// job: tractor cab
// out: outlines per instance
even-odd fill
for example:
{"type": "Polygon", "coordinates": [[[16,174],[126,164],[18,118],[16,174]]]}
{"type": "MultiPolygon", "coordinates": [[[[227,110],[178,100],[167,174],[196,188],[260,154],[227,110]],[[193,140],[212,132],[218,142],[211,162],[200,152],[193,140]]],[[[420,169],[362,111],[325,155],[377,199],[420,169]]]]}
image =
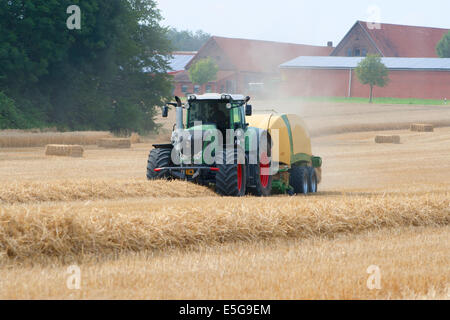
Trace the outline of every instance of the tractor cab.
{"type": "Polygon", "coordinates": [[[218,129],[224,134],[227,129],[245,129],[244,101],[236,101],[230,102],[222,100],[190,100],[187,104],[186,129],[194,129],[200,124],[207,127],[212,126],[218,129]]]}
{"type": "MultiPolygon", "coordinates": [[[[227,129],[241,129],[245,130],[246,126],[245,116],[251,116],[252,112],[252,106],[247,104],[250,98],[242,95],[218,94],[205,94],[203,95],[189,95],[185,104],[181,105],[181,100],[177,99],[177,103],[169,104],[177,107],[177,129],[202,129],[198,127],[200,126],[209,128],[213,127],[218,129],[224,134],[227,129]],[[186,110],[186,120],[183,124],[183,109],[186,110]]],[[[167,107],[163,112],[163,116],[167,116],[167,107]]]]}
{"type": "Polygon", "coordinates": [[[240,95],[212,94],[198,95],[190,95],[185,106],[187,110],[186,121],[186,129],[193,129],[214,128],[221,131],[224,136],[227,129],[231,129],[235,130],[240,129],[245,130],[246,126],[245,117],[247,115],[251,115],[251,106],[246,104],[251,98],[240,95]],[[198,128],[199,124],[203,128],[198,128]]]}

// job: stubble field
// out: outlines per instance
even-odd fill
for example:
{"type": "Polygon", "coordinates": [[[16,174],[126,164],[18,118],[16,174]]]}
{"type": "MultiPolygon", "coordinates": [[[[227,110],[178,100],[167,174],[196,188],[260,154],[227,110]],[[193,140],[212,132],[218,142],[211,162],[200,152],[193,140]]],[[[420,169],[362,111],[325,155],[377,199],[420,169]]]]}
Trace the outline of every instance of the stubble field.
{"type": "Polygon", "coordinates": [[[314,153],[324,158],[323,182],[317,195],[311,196],[257,198],[249,197],[238,199],[218,197],[209,189],[181,182],[148,182],[145,178],[145,168],[151,141],[123,150],[100,149],[94,146],[86,146],[84,158],[45,157],[43,148],[0,148],[0,298],[63,299],[81,298],[180,299],[365,299],[449,299],[450,268],[450,122],[450,107],[339,104],[285,105],[279,102],[254,103],[254,108],[271,109],[277,105],[280,112],[298,110],[312,130],[314,153]],[[80,290],[67,289],[67,266],[77,264],[82,272],[80,290]],[[369,290],[367,268],[374,265],[380,267],[381,289],[369,290]],[[378,132],[401,135],[401,144],[376,145],[373,140],[378,132]],[[414,133],[406,130],[410,122],[424,122],[438,125],[434,133],[414,133]]]}

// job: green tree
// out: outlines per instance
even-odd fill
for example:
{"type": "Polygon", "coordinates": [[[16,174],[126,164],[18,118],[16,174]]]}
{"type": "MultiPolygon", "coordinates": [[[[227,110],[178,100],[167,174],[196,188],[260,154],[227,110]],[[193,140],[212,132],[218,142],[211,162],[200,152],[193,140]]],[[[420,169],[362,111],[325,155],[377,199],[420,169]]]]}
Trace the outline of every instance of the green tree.
{"type": "Polygon", "coordinates": [[[210,39],[211,35],[200,30],[199,30],[194,33],[190,31],[186,30],[182,30],[178,31],[175,27],[168,30],[168,37],[171,42],[173,50],[178,51],[197,51],[210,39]]]}
{"type": "Polygon", "coordinates": [[[198,61],[192,65],[189,69],[189,77],[192,83],[200,85],[203,85],[211,81],[216,80],[217,76],[218,68],[217,64],[210,58],[205,58],[198,61]]]}
{"type": "Polygon", "coordinates": [[[450,58],[450,32],[446,33],[437,45],[437,48],[436,48],[438,56],[442,58],[450,58]]]}
{"type": "Polygon", "coordinates": [[[51,125],[63,126],[72,129],[151,130],[154,126],[155,105],[159,105],[170,95],[171,87],[167,72],[171,46],[167,36],[168,30],[160,26],[161,17],[154,0],[15,0],[0,2],[0,90],[14,100],[18,110],[28,119],[37,119],[51,125]],[[81,8],[81,30],[69,30],[66,25],[68,7],[74,4],[81,8]],[[129,108],[133,113],[119,111],[129,108]]]}
{"type": "Polygon", "coordinates": [[[14,101],[7,97],[4,93],[0,92],[0,129],[15,128],[19,128],[24,125],[24,121],[23,117],[17,109],[14,103],[14,101]]]}
{"type": "Polygon", "coordinates": [[[383,87],[387,85],[389,81],[388,74],[388,70],[384,64],[383,64],[379,55],[369,55],[361,61],[358,65],[356,69],[356,73],[360,82],[365,85],[370,85],[370,97],[369,102],[372,103],[373,101],[373,90],[374,86],[383,87]]]}

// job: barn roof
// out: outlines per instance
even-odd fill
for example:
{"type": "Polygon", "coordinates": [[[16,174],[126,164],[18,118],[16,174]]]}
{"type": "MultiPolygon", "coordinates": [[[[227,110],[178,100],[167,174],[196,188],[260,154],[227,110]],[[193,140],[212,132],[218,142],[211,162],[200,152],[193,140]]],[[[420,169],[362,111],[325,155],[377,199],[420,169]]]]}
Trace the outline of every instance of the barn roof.
{"type": "Polygon", "coordinates": [[[351,30],[359,25],[364,29],[382,55],[386,57],[438,57],[436,51],[436,46],[443,36],[450,31],[449,29],[401,25],[380,23],[378,28],[371,23],[363,21],[357,21],[351,30]]]}
{"type": "MultiPolygon", "coordinates": [[[[364,57],[343,57],[325,56],[321,57],[313,56],[302,56],[280,65],[280,68],[287,69],[292,68],[315,69],[354,69],[363,58],[364,57]]],[[[388,69],[393,70],[422,70],[445,71],[450,71],[450,58],[405,58],[385,57],[381,59],[388,69]]]]}
{"type": "Polygon", "coordinates": [[[319,55],[329,55],[333,49],[332,47],[322,46],[316,46],[299,44],[275,42],[269,41],[229,38],[213,36],[209,41],[215,41],[237,70],[242,71],[261,73],[270,73],[275,72],[280,64],[301,55],[306,55],[310,56],[319,55]]]}
{"type": "Polygon", "coordinates": [[[198,52],[172,52],[172,57],[169,61],[169,69],[172,71],[169,73],[176,73],[185,70],[186,65],[191,61],[196,54],[198,52]]]}

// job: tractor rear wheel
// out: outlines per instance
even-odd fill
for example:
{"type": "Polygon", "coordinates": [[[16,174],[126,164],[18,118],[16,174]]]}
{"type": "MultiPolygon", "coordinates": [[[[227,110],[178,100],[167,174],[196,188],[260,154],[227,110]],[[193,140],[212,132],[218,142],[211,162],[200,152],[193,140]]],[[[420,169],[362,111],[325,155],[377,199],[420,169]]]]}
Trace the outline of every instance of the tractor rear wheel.
{"type": "Polygon", "coordinates": [[[164,179],[168,179],[169,177],[168,173],[163,171],[155,172],[155,169],[165,167],[171,167],[171,149],[166,149],[159,148],[151,150],[148,158],[147,173],[147,178],[150,180],[164,179]]]}
{"type": "Polygon", "coordinates": [[[216,184],[215,188],[217,193],[223,196],[241,197],[245,195],[246,191],[247,172],[247,168],[245,164],[237,164],[237,151],[229,153],[225,152],[218,155],[216,159],[217,164],[216,165],[219,171],[216,174],[216,184]]]}
{"type": "Polygon", "coordinates": [[[254,179],[255,187],[251,189],[253,195],[260,196],[264,196],[262,197],[270,196],[272,192],[272,183],[273,177],[270,172],[271,162],[268,161],[267,155],[268,154],[264,153],[261,155],[261,159],[257,165],[254,165],[254,179]]]}
{"type": "Polygon", "coordinates": [[[308,167],[304,166],[295,166],[291,168],[290,179],[290,184],[294,189],[294,193],[297,194],[304,194],[306,195],[309,191],[309,180],[308,167]]]}

